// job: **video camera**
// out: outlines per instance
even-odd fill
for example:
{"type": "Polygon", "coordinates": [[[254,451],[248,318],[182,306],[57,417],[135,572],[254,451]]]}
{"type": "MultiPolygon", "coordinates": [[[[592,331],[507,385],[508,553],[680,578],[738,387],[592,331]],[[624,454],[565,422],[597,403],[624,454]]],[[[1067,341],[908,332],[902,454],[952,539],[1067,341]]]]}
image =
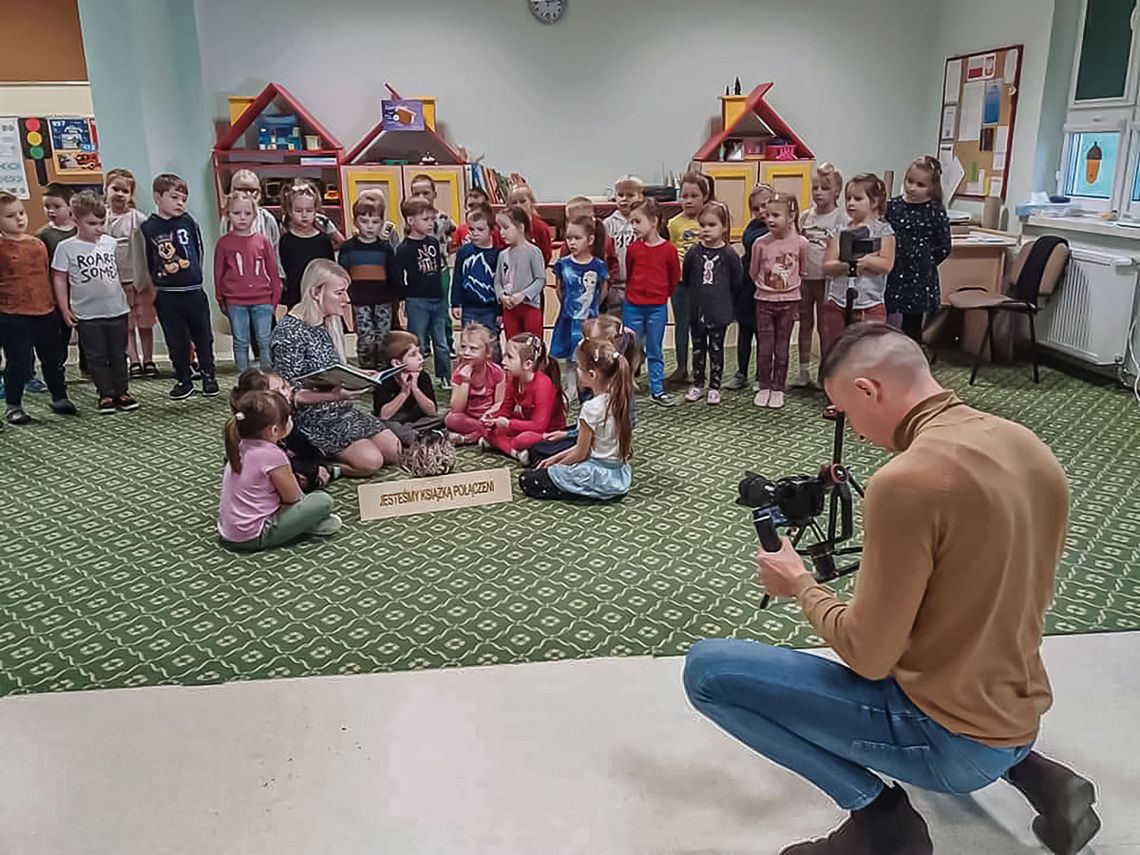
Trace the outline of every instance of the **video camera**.
{"type": "Polygon", "coordinates": [[[845,229],[839,232],[839,259],[853,269],[858,260],[867,255],[878,252],[881,247],[881,238],[872,238],[866,225],[853,229],[845,229]]]}
{"type": "MultiPolygon", "coordinates": [[[[840,566],[835,557],[857,553],[860,547],[836,547],[853,536],[853,507],[850,476],[846,467],[838,463],[823,465],[815,476],[801,475],[786,477],[775,481],[748,471],[738,485],[739,496],[736,504],[752,508],[753,523],[762,546],[767,551],[774,552],[780,550],[779,528],[788,528],[798,553],[810,561],[817,581],[826,582],[857,571],[859,560],[840,566]],[[811,530],[818,540],[800,550],[799,544],[805,532],[811,530]],[[826,533],[817,521],[827,506],[828,518],[826,533]]],[[[766,596],[761,607],[766,607],[768,600],[766,596]]]]}

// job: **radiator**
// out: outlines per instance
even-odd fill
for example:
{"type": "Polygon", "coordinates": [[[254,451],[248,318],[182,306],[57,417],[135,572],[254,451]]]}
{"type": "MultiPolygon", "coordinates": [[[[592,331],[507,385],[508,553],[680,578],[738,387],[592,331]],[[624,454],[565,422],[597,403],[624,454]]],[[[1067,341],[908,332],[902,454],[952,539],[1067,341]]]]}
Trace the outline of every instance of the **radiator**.
{"type": "Polygon", "coordinates": [[[1136,258],[1072,246],[1071,258],[1063,280],[1052,297],[1042,299],[1037,325],[1038,343],[1097,366],[1120,365],[1125,360],[1137,281],[1138,267],[1136,258]]]}

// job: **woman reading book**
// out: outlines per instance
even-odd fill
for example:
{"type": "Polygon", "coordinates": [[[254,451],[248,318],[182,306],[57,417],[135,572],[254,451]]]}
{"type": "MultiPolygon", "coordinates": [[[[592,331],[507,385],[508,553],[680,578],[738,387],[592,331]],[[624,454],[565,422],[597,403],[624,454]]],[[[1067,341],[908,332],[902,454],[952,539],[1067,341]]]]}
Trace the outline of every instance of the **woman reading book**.
{"type": "Polygon", "coordinates": [[[274,369],[294,386],[293,399],[294,429],[304,435],[322,455],[340,462],[346,477],[366,477],[397,461],[401,445],[396,436],[375,416],[355,405],[366,390],[350,391],[342,386],[328,392],[304,388],[299,378],[346,363],[342,313],[348,303],[349,276],[343,268],[328,259],[314,259],[305,269],[300,286],[300,301],[279,323],[272,335],[271,348],[274,369]]]}

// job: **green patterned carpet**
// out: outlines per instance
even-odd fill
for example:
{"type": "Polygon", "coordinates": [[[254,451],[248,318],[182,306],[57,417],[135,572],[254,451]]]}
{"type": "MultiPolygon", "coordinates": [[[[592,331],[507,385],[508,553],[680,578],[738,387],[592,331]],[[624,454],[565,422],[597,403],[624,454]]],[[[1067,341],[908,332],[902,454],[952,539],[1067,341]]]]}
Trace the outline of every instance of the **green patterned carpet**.
{"type": "MultiPolygon", "coordinates": [[[[700,637],[736,635],[799,646],[819,643],[787,606],[761,612],[754,576],[755,536],[746,511],[732,504],[737,482],[745,467],[774,476],[813,471],[830,453],[831,425],[819,419],[820,393],[792,391],[785,411],[754,410],[750,393],[729,394],[719,410],[695,403],[664,411],[641,399],[633,493],[616,505],[588,506],[533,502],[518,494],[511,504],[363,524],[357,521],[354,483],[337,483],[332,491],[348,524],[338,536],[260,555],[236,556],[220,549],[213,536],[225,398],[168,402],[169,380],[136,385],[145,408],[136,414],[96,417],[90,388],[76,384],[73,393],[87,412],[77,421],[51,417],[41,396],[30,396],[36,426],[0,430],[4,492],[0,522],[0,694],[408,669],[615,655],[678,654],[700,637]]],[[[1027,367],[986,367],[976,388],[965,386],[966,369],[941,362],[936,373],[974,405],[1025,423],[1052,445],[1073,482],[1074,520],[1048,626],[1053,634],[1140,628],[1139,410],[1130,394],[1047,370],[1036,388],[1027,367]]],[[[871,448],[850,442],[848,464],[865,478],[884,457],[871,448]]],[[[462,470],[504,465],[503,459],[463,450],[462,470]]]]}

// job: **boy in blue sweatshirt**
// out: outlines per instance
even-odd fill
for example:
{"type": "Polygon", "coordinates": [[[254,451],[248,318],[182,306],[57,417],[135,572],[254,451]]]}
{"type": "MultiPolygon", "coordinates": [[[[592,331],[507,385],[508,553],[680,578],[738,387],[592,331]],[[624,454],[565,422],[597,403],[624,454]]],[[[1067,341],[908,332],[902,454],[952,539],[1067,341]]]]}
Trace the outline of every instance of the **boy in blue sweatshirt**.
{"type": "Polygon", "coordinates": [[[461,328],[470,323],[478,323],[490,330],[494,343],[495,362],[500,361],[500,336],[502,309],[495,292],[494,277],[500,249],[493,246],[494,213],[487,204],[470,209],[466,218],[470,241],[461,245],[457,255],[451,289],[451,311],[453,319],[461,322],[461,328]]]}
{"type": "Polygon", "coordinates": [[[171,399],[179,400],[190,397],[195,391],[191,378],[191,344],[196,351],[202,376],[202,395],[218,396],[209,301],[202,287],[203,240],[197,222],[186,211],[188,189],[184,180],[175,174],[163,173],[155,177],[152,187],[156,210],[136,231],[134,250],[136,258],[146,263],[136,263],[135,271],[145,271],[156,290],[156,310],[177,380],[169,395],[171,399]]]}

